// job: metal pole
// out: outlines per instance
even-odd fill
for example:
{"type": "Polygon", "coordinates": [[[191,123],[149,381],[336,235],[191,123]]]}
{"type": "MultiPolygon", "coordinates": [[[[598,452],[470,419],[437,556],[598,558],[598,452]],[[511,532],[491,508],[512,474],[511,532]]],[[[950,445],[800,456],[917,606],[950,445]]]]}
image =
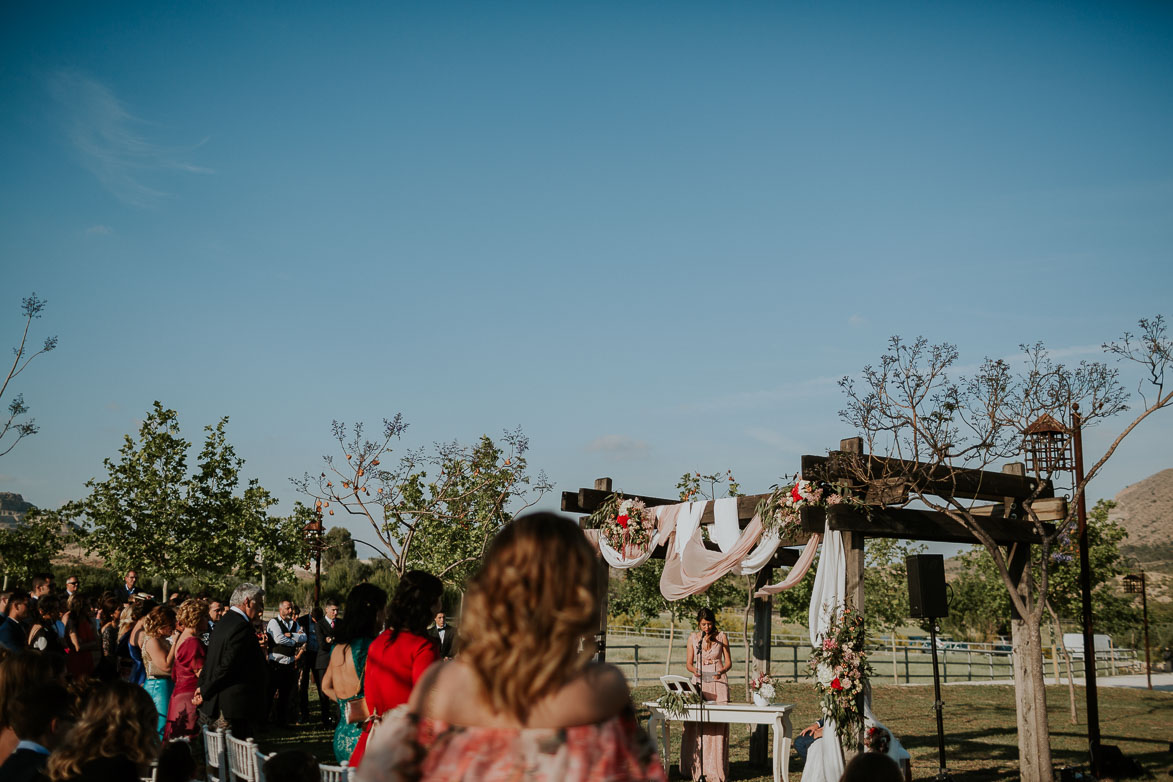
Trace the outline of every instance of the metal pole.
{"type": "Polygon", "coordinates": [[[1081,429],[1081,418],[1077,405],[1073,405],[1072,420],[1072,438],[1075,474],[1075,488],[1079,493],[1077,505],[1078,539],[1080,558],[1080,585],[1082,605],[1082,621],[1084,656],[1086,705],[1088,725],[1089,757],[1092,774],[1097,778],[1101,776],[1100,732],[1096,678],[1096,658],[1092,617],[1091,586],[1086,507],[1086,493],[1083,489],[1084,475],[1081,429]]]}
{"type": "Polygon", "coordinates": [[[948,779],[945,762],[945,751],[943,721],[943,703],[941,699],[940,678],[938,671],[938,660],[936,634],[936,618],[930,618],[930,642],[932,655],[934,688],[934,708],[936,715],[938,742],[939,766],[937,779],[948,779]]]}
{"type": "Polygon", "coordinates": [[[1147,592],[1146,575],[1144,571],[1140,572],[1144,629],[1145,655],[1146,665],[1146,672],[1148,688],[1150,691],[1153,689],[1151,677],[1150,642],[1149,641],[1149,625],[1147,611],[1147,592]]]}

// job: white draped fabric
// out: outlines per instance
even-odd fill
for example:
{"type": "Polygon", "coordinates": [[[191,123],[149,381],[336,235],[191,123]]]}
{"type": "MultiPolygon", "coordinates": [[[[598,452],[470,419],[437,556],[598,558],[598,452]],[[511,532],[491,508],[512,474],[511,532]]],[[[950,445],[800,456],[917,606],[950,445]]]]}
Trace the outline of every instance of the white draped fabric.
{"type": "Polygon", "coordinates": [[[699,529],[700,519],[707,504],[707,501],[682,503],[678,506],[679,510],[676,520],[675,542],[671,552],[676,556],[682,555],[687,545],[699,529]]]}
{"type": "Polygon", "coordinates": [[[715,542],[722,552],[729,552],[737,544],[742,532],[739,526],[736,497],[717,499],[713,502],[714,516],[714,522],[710,531],[710,537],[715,542]]]}
{"type": "MultiPolygon", "coordinates": [[[[820,645],[824,634],[828,628],[834,611],[843,608],[846,591],[846,559],[841,532],[832,530],[827,526],[823,536],[823,551],[816,574],[809,611],[810,639],[813,647],[820,645]]],[[[811,744],[803,774],[804,782],[838,782],[842,775],[844,767],[844,757],[836,735],[836,725],[833,719],[826,717],[823,726],[823,738],[811,744]]]]}

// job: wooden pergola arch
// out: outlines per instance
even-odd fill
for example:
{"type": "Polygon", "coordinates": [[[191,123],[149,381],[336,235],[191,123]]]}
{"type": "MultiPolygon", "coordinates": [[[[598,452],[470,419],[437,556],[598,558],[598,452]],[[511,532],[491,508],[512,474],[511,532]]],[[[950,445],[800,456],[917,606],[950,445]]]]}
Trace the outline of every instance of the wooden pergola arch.
{"type": "MultiPolygon", "coordinates": [[[[945,467],[865,455],[862,437],[841,440],[839,448],[823,456],[803,455],[799,477],[803,479],[849,484],[868,506],[866,511],[847,505],[801,508],[802,531],[782,541],[773,559],[758,574],[755,590],[773,581],[775,567],[794,565],[800,555],[794,547],[804,545],[812,534],[828,528],[842,532],[846,557],[847,604],[857,611],[864,610],[865,539],[875,537],[963,544],[982,543],[970,529],[944,512],[904,507],[910,494],[991,503],[967,508],[984,532],[1006,550],[1011,576],[1022,592],[1028,590],[1029,547],[1042,541],[1023,504],[1029,501],[1034,514],[1043,522],[1066,519],[1066,500],[1056,498],[1050,481],[1026,475],[1025,464],[1006,464],[1001,472],[945,467]]],[[[773,610],[772,597],[754,599],[753,661],[758,671],[769,672],[773,610]]],[[[599,478],[592,487],[562,493],[561,508],[566,513],[591,514],[612,494],[612,479],[599,478]]],[[[607,577],[600,577],[599,660],[606,660],[607,577]]],[[[767,493],[737,497],[738,524],[744,529],[767,493]]],[[[764,736],[755,736],[751,744],[751,760],[764,763],[769,749],[764,736]]],[[[678,499],[660,498],[625,490],[625,496],[640,497],[648,507],[680,503],[678,499]]],[[[702,525],[714,523],[711,503],[700,519],[702,525]]],[[[667,547],[659,546],[651,556],[664,559],[667,547]]],[[[609,577],[609,568],[600,556],[601,575],[609,577]]],[[[1053,525],[1044,523],[1045,534],[1053,533],[1053,525]]]]}

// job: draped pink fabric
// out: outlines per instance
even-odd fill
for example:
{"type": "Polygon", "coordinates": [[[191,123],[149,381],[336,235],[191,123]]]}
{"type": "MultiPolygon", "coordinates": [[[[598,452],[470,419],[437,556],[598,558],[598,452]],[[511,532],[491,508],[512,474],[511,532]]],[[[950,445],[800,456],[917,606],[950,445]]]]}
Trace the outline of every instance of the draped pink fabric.
{"type": "Polygon", "coordinates": [[[822,538],[822,534],[814,533],[808,541],[798,560],[790,570],[785,579],[777,584],[766,586],[756,592],[754,596],[758,598],[763,598],[771,596],[794,586],[801,581],[810,568],[817,552],[822,538]]]}
{"type": "Polygon", "coordinates": [[[762,533],[761,519],[756,514],[744,530],[736,545],[729,552],[711,551],[704,547],[700,531],[696,531],[687,543],[681,556],[666,560],[660,583],[661,592],[667,600],[678,600],[703,591],[727,573],[740,567],[741,562],[756,544],[762,533]]]}

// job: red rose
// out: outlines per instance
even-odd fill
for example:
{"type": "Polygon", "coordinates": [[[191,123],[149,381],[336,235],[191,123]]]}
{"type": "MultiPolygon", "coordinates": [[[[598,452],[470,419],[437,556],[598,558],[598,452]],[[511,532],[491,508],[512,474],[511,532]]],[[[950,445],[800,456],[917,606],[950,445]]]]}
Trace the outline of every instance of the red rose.
{"type": "Polygon", "coordinates": [[[619,515],[616,520],[621,527],[625,529],[628,527],[629,517],[625,514],[623,515],[619,515]]]}
{"type": "Polygon", "coordinates": [[[838,677],[835,677],[831,682],[830,686],[832,690],[836,690],[837,691],[842,689],[842,686],[838,677]]]}
{"type": "Polygon", "coordinates": [[[801,502],[803,499],[802,495],[799,490],[797,482],[792,489],[791,496],[792,500],[796,503],[801,502]]]}

